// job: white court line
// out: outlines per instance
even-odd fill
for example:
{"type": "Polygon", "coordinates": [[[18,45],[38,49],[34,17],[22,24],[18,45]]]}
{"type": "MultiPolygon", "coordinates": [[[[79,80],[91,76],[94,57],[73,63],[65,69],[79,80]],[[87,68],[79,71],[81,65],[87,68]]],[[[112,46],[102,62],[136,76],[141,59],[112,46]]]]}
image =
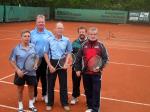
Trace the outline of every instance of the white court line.
{"type": "MultiPolygon", "coordinates": [[[[113,48],[118,47],[121,49],[123,49],[119,47],[129,47],[142,48],[150,49],[150,47],[138,46],[125,45],[115,45],[104,43],[111,48],[111,46],[116,46],[113,48]]],[[[21,40],[18,38],[0,38],[0,40],[8,40],[6,39],[13,40],[21,40]]],[[[137,50],[138,50],[138,49],[137,48],[137,50]]]]}
{"type": "Polygon", "coordinates": [[[130,101],[124,100],[120,100],[111,98],[101,97],[101,99],[106,100],[108,100],[118,102],[126,103],[138,105],[141,105],[150,107],[150,104],[143,103],[130,101]]]}
{"type": "MultiPolygon", "coordinates": [[[[126,50],[135,51],[146,52],[150,52],[150,50],[145,50],[134,48],[136,49],[132,48],[121,48],[113,46],[112,47],[108,46],[109,50],[110,49],[114,48],[113,49],[126,50]]],[[[150,48],[149,47],[149,49],[150,49],[150,48]]]]}
{"type": "Polygon", "coordinates": [[[0,81],[10,77],[14,75],[14,74],[15,73],[11,74],[2,78],[0,78],[0,81]]]}
{"type": "MultiPolygon", "coordinates": [[[[9,106],[0,104],[0,107],[10,109],[14,110],[18,110],[19,109],[11,106],[9,106]]],[[[32,111],[26,110],[23,111],[27,112],[31,112],[32,111]]]]}
{"type": "Polygon", "coordinates": [[[21,39],[13,38],[0,38],[1,42],[3,40],[19,40],[21,39]]]}
{"type": "MultiPolygon", "coordinates": [[[[109,61],[108,64],[110,63],[111,64],[121,65],[130,66],[142,67],[146,68],[150,68],[150,66],[148,65],[144,65],[129,63],[131,64],[127,63],[119,62],[115,62],[109,61]]],[[[2,78],[0,78],[0,81],[8,78],[14,75],[14,74],[15,73],[11,74],[2,78]]]]}
{"type": "Polygon", "coordinates": [[[105,43],[105,45],[110,46],[123,47],[128,47],[141,48],[150,49],[150,47],[140,46],[138,46],[132,45],[133,46],[129,45],[116,45],[112,44],[114,45],[105,43]]]}
{"type": "Polygon", "coordinates": [[[133,66],[140,67],[149,68],[150,66],[148,65],[144,65],[136,64],[132,64],[119,62],[110,62],[112,61],[108,62],[109,65],[109,63],[112,64],[120,65],[133,66]]]}
{"type": "MultiPolygon", "coordinates": [[[[150,47],[145,47],[137,46],[133,46],[136,48],[122,48],[121,49],[122,45],[113,45],[115,46],[112,45],[108,45],[108,48],[111,48],[123,50],[130,50],[135,51],[146,52],[150,52],[150,50],[144,50],[138,49],[135,47],[141,48],[150,49],[150,47]]],[[[11,40],[16,41],[17,40],[21,40],[18,38],[0,38],[0,41],[11,40]]],[[[133,47],[131,46],[126,46],[129,47],[133,47]]]]}
{"type": "MultiPolygon", "coordinates": [[[[106,100],[118,102],[132,104],[137,105],[146,106],[150,107],[150,104],[138,102],[131,101],[123,100],[116,99],[105,97],[101,97],[102,100],[106,100]]],[[[0,81],[2,83],[13,85],[15,85],[13,83],[4,81],[0,81]]],[[[69,95],[73,94],[71,93],[73,92],[68,92],[69,95]]],[[[59,90],[54,90],[55,92],[59,92],[59,90]]],[[[81,96],[86,96],[83,94],[81,94],[81,96]]],[[[41,89],[41,87],[38,87],[38,89],[41,89]]]]}
{"type": "MultiPolygon", "coordinates": [[[[131,40],[127,38],[126,39],[124,38],[125,39],[121,38],[120,39],[118,38],[110,38],[110,40],[117,41],[123,41],[128,42],[132,42],[145,43],[150,43],[150,41],[148,40],[141,40],[139,39],[135,40],[137,39],[133,40],[134,39],[131,40]]],[[[131,38],[133,37],[128,37],[131,38]]]]}

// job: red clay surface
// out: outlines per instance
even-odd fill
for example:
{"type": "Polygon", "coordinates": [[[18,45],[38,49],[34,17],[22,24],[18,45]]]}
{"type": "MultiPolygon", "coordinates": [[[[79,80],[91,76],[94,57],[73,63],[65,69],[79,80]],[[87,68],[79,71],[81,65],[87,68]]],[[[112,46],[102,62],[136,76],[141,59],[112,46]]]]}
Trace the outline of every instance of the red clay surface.
{"type": "MultiPolygon", "coordinates": [[[[101,111],[102,112],[150,112],[150,92],[149,85],[150,80],[149,76],[150,72],[150,36],[149,38],[150,32],[150,27],[142,25],[120,24],[104,24],[96,23],[74,22],[63,22],[65,27],[64,34],[69,37],[72,41],[76,39],[77,35],[77,28],[80,26],[84,26],[88,27],[93,26],[97,27],[100,31],[100,40],[104,42],[108,50],[109,55],[110,59],[110,62],[106,68],[103,72],[102,84],[101,111]]],[[[19,41],[20,35],[21,30],[26,29],[30,29],[30,30],[34,28],[34,22],[26,22],[22,23],[0,23],[0,49],[1,53],[0,58],[0,66],[1,64],[0,73],[0,90],[1,88],[0,97],[0,112],[16,112],[17,106],[18,106],[17,101],[17,97],[16,88],[13,84],[13,75],[11,75],[14,71],[10,65],[8,60],[11,51],[16,45],[19,41]]],[[[55,90],[56,88],[55,97],[55,104],[52,112],[62,112],[64,111],[61,106],[59,99],[59,84],[57,80],[55,90]]],[[[82,94],[79,102],[76,106],[71,106],[71,112],[84,112],[86,109],[85,98],[82,94]]],[[[68,70],[68,84],[69,100],[70,102],[72,89],[71,70],[68,70]]],[[[44,102],[40,101],[35,104],[40,112],[45,112],[45,106],[44,102]]],[[[28,99],[27,88],[25,88],[24,95],[24,106],[27,111],[28,108],[28,99]]],[[[46,25],[47,29],[53,31],[56,21],[47,21],[46,25]]],[[[39,95],[38,97],[41,101],[41,88],[39,88],[39,95]]],[[[84,93],[82,85],[81,87],[81,93],[84,93]]]]}

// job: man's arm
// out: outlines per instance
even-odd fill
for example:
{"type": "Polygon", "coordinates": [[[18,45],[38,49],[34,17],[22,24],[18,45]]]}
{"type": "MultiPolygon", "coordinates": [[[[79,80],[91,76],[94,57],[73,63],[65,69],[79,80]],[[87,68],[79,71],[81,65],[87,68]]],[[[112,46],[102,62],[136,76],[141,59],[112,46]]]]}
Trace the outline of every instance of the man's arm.
{"type": "Polygon", "coordinates": [[[102,51],[102,65],[101,70],[104,68],[109,60],[108,53],[104,45],[101,43],[102,51]]]}

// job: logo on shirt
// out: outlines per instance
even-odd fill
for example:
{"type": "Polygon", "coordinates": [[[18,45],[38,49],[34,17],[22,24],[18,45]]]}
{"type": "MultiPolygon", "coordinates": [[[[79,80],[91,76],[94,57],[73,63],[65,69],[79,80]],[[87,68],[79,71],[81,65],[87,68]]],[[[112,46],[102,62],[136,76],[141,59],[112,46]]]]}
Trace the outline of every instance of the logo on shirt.
{"type": "Polygon", "coordinates": [[[88,48],[87,44],[85,47],[84,45],[84,48],[88,48]]]}
{"type": "Polygon", "coordinates": [[[95,48],[99,48],[99,46],[97,45],[95,46],[93,47],[95,48]]]}

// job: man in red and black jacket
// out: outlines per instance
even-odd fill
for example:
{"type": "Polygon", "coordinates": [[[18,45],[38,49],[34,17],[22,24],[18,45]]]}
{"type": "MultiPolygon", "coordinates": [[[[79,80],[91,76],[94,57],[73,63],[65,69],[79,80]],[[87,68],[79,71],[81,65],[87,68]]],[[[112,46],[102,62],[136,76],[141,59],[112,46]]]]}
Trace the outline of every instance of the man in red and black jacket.
{"type": "Polygon", "coordinates": [[[82,71],[83,79],[83,83],[85,91],[86,99],[86,101],[88,109],[87,108],[86,112],[98,112],[100,107],[100,99],[101,81],[101,77],[102,71],[106,64],[108,60],[108,55],[105,46],[101,43],[103,42],[98,41],[98,29],[94,27],[90,27],[88,33],[88,40],[84,43],[79,51],[79,52],[76,59],[75,65],[75,69],[77,76],[80,76],[82,71]],[[102,66],[93,71],[89,71],[87,65],[88,62],[91,57],[97,55],[102,58],[102,66]]]}

